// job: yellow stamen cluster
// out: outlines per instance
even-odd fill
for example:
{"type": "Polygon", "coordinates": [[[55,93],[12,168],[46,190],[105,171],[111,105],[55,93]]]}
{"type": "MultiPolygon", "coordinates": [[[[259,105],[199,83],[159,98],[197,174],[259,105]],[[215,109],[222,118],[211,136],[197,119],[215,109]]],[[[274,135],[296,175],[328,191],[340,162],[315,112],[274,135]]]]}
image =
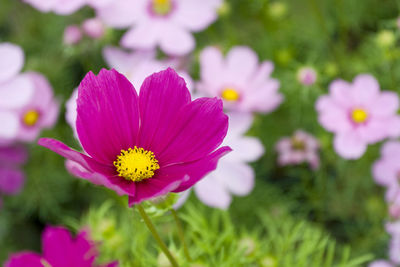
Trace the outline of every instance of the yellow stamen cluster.
{"type": "Polygon", "coordinates": [[[365,122],[368,118],[368,113],[363,109],[358,108],[353,110],[351,116],[352,120],[356,123],[361,123],[365,122]]]}
{"type": "Polygon", "coordinates": [[[158,161],[155,157],[154,153],[150,151],[139,148],[135,146],[134,149],[130,148],[127,150],[121,150],[121,153],[113,163],[117,170],[119,176],[131,181],[138,182],[150,178],[154,176],[154,171],[160,168],[158,161]]]}
{"type": "Polygon", "coordinates": [[[152,4],[153,12],[159,15],[166,15],[171,11],[172,7],[172,5],[171,0],[153,0],[152,4]]]}
{"type": "Polygon", "coordinates": [[[25,125],[30,126],[34,126],[37,122],[39,119],[40,115],[38,111],[34,110],[29,110],[24,114],[23,119],[23,121],[25,125]]]}
{"type": "Polygon", "coordinates": [[[301,140],[297,138],[293,137],[291,140],[291,145],[292,149],[297,150],[305,150],[305,145],[304,141],[301,140]]]}
{"type": "Polygon", "coordinates": [[[231,88],[228,87],[223,90],[221,95],[223,99],[228,100],[226,101],[231,101],[233,102],[239,100],[240,96],[238,92],[235,89],[231,88]]]}

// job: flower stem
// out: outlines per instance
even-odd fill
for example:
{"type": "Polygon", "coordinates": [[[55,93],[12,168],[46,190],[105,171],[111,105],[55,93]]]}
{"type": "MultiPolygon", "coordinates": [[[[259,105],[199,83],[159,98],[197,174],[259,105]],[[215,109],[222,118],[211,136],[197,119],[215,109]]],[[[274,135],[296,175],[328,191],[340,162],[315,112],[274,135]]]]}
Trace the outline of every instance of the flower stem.
{"type": "Polygon", "coordinates": [[[187,245],[185,241],[183,229],[181,222],[178,216],[176,211],[173,209],[171,209],[171,212],[173,216],[177,227],[178,235],[179,238],[183,246],[185,256],[189,262],[192,261],[187,245]]]}
{"type": "Polygon", "coordinates": [[[172,265],[174,267],[179,267],[178,263],[177,262],[171,253],[168,248],[159,235],[150,219],[144,209],[139,203],[137,206],[137,208],[146,225],[152,234],[154,238],[157,242],[161,249],[167,257],[172,265]]]}

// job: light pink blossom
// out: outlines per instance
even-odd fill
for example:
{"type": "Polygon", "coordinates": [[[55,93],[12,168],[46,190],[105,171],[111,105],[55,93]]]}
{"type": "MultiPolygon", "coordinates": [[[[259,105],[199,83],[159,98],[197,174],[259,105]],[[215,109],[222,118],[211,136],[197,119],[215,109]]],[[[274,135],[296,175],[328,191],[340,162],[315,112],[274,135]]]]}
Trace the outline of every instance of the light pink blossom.
{"type": "Polygon", "coordinates": [[[382,260],[378,260],[376,261],[375,261],[369,264],[368,267],[395,267],[395,265],[394,265],[388,261],[382,260]]]}
{"type": "Polygon", "coordinates": [[[312,85],[316,82],[317,78],[317,73],[314,68],[308,67],[302,67],[304,68],[300,68],[297,73],[297,80],[302,84],[306,86],[308,86],[312,85]]]}
{"type": "Polygon", "coordinates": [[[87,0],[23,0],[24,2],[29,4],[35,8],[42,12],[53,12],[60,15],[66,15],[71,14],[75,12],[86,4],[87,0]]]}
{"type": "MultiPolygon", "coordinates": [[[[253,121],[252,115],[247,113],[229,113],[229,125],[228,132],[223,144],[232,147],[232,152],[220,160],[216,170],[207,175],[204,179],[198,182],[194,187],[194,191],[197,197],[205,204],[209,206],[224,209],[228,209],[232,201],[232,195],[243,196],[248,195],[254,187],[255,179],[255,173],[249,163],[258,160],[264,153],[264,148],[260,140],[254,137],[244,136],[251,126],[253,121]]],[[[183,204],[189,195],[189,191],[185,191],[180,197],[174,208],[178,208],[183,204]]]]}
{"type": "Polygon", "coordinates": [[[82,24],[82,29],[86,35],[93,39],[99,39],[103,37],[105,33],[105,26],[101,20],[97,18],[92,18],[85,20],[82,24]]]}
{"type": "Polygon", "coordinates": [[[278,81],[270,77],[274,67],[272,62],[266,60],[259,65],[257,55],[249,47],[235,47],[231,49],[225,59],[220,50],[214,47],[208,47],[201,52],[200,59],[200,73],[201,79],[197,86],[201,94],[220,97],[224,100],[224,108],[231,111],[252,112],[258,112],[267,113],[272,111],[277,108],[284,98],[278,91],[280,85],[278,81]]]}
{"type": "Polygon", "coordinates": [[[396,264],[400,264],[400,221],[396,221],[398,222],[388,223],[386,225],[386,231],[391,235],[391,239],[389,247],[389,257],[392,262],[396,264]]]}
{"type": "Polygon", "coordinates": [[[303,163],[309,163],[312,169],[317,169],[320,163],[318,154],[319,144],[318,140],[313,136],[301,130],[297,130],[292,137],[285,137],[279,140],[275,148],[278,153],[278,161],[279,165],[283,166],[288,165],[295,165],[303,163]]]}
{"type": "Polygon", "coordinates": [[[400,117],[396,114],[399,107],[399,99],[396,93],[387,91],[381,92],[377,81],[372,75],[363,74],[357,76],[352,83],[341,80],[336,80],[331,83],[329,95],[324,95],[320,97],[316,103],[316,109],[319,114],[319,123],[327,130],[335,134],[334,141],[334,147],[336,151],[341,157],[349,159],[356,159],[361,157],[366,151],[368,144],[372,144],[383,140],[389,137],[396,137],[400,135],[400,117]]]}
{"type": "Polygon", "coordinates": [[[223,1],[219,0],[128,0],[116,0],[97,8],[97,15],[108,25],[112,27],[121,28],[131,27],[121,40],[121,45],[127,48],[140,49],[153,49],[159,46],[164,53],[171,55],[183,55],[192,51],[195,46],[195,40],[191,33],[201,31],[206,28],[217,19],[217,10],[223,1]]]}
{"type": "Polygon", "coordinates": [[[82,32],[79,26],[73,25],[69,25],[71,26],[67,26],[64,31],[63,42],[67,45],[74,45],[80,42],[83,36],[82,32]]]}

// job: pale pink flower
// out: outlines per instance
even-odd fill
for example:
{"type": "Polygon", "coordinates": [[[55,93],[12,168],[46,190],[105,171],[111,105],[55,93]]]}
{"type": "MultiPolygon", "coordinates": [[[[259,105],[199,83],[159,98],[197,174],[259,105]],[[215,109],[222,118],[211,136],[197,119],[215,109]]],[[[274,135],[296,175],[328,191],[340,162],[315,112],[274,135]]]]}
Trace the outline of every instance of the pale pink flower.
{"type": "Polygon", "coordinates": [[[24,2],[29,4],[35,8],[42,12],[53,12],[60,15],[66,15],[71,14],[75,12],[86,4],[87,0],[23,0],[24,2]]]}
{"type": "Polygon", "coordinates": [[[159,46],[164,53],[171,55],[183,55],[192,51],[195,46],[195,40],[191,33],[201,31],[206,28],[217,19],[217,10],[223,1],[219,0],[128,0],[116,0],[97,8],[97,15],[108,25],[112,27],[121,28],[131,27],[121,40],[121,45],[128,48],[141,49],[153,49],[159,46]]]}
{"type": "Polygon", "coordinates": [[[65,28],[64,33],[63,42],[67,45],[74,45],[80,42],[83,36],[82,32],[79,26],[74,25],[70,25],[65,28]]]}
{"type": "Polygon", "coordinates": [[[389,247],[389,257],[392,262],[396,264],[400,264],[400,221],[396,221],[398,222],[388,223],[386,225],[386,231],[391,235],[391,239],[389,247]]]}
{"type": "Polygon", "coordinates": [[[292,137],[284,137],[278,141],[275,148],[278,153],[278,161],[279,165],[283,166],[288,165],[296,165],[304,163],[309,163],[312,169],[318,169],[320,162],[318,152],[320,146],[318,140],[313,136],[301,130],[297,130],[292,137]]]}
{"type": "Polygon", "coordinates": [[[82,29],[86,35],[93,39],[99,39],[103,37],[105,33],[105,26],[101,20],[97,18],[92,18],[85,20],[82,25],[82,29]]]}
{"type": "Polygon", "coordinates": [[[200,73],[201,79],[197,87],[200,93],[210,96],[214,96],[221,97],[224,102],[224,107],[228,110],[246,112],[258,112],[267,113],[272,111],[277,108],[284,98],[278,91],[280,85],[278,81],[270,77],[274,67],[272,62],[266,61],[259,64],[257,56],[254,51],[247,47],[235,47],[231,49],[225,59],[219,49],[212,47],[208,47],[201,52],[200,59],[200,73]]]}
{"type": "Polygon", "coordinates": [[[316,108],[319,114],[319,122],[325,129],[335,134],[334,143],[334,147],[336,151],[341,157],[349,159],[356,159],[361,157],[366,151],[368,144],[372,144],[383,140],[389,137],[396,137],[400,135],[400,117],[396,114],[399,107],[399,99],[396,93],[387,91],[381,92],[377,80],[371,75],[364,74],[356,76],[352,84],[342,80],[336,80],[330,84],[330,95],[321,96],[316,103],[316,108]]]}
{"type": "MultiPolygon", "coordinates": [[[[223,144],[232,147],[232,152],[220,160],[218,164],[217,169],[209,174],[194,186],[194,191],[197,197],[206,205],[222,209],[228,209],[232,200],[232,195],[243,196],[248,195],[254,187],[255,177],[254,171],[248,163],[258,160],[264,153],[264,148],[260,140],[254,137],[245,136],[245,134],[251,127],[253,119],[251,114],[241,113],[229,113],[229,125],[228,132],[223,144]]],[[[182,194],[174,208],[178,208],[183,204],[189,195],[189,190],[182,194]]]]}
{"type": "Polygon", "coordinates": [[[316,82],[317,78],[317,73],[314,68],[308,67],[303,67],[299,69],[297,73],[297,80],[302,84],[306,86],[308,86],[312,85],[316,82]]]}
{"type": "Polygon", "coordinates": [[[25,178],[24,172],[20,169],[20,165],[26,162],[27,158],[27,152],[25,148],[21,146],[9,146],[5,147],[0,147],[0,195],[14,195],[18,194],[21,190],[24,184],[25,178]]]}
{"type": "Polygon", "coordinates": [[[14,115],[1,123],[8,125],[16,124],[16,130],[10,140],[14,141],[33,142],[38,136],[43,128],[51,128],[56,122],[59,109],[59,103],[54,98],[51,86],[43,75],[33,72],[29,72],[24,74],[27,78],[28,77],[33,85],[34,93],[30,100],[24,106],[17,109],[10,109],[10,113],[14,115]]]}
{"type": "Polygon", "coordinates": [[[14,138],[18,131],[19,123],[18,116],[12,110],[18,109],[26,105],[32,97],[34,92],[34,86],[28,74],[19,74],[24,64],[24,53],[20,47],[10,43],[0,43],[0,120],[2,123],[2,127],[0,127],[0,143],[3,143],[14,138]]]}
{"type": "Polygon", "coordinates": [[[394,265],[388,261],[382,260],[378,260],[376,261],[375,261],[369,264],[368,267],[395,267],[395,265],[394,265]]]}
{"type": "Polygon", "coordinates": [[[170,67],[177,69],[177,73],[185,79],[189,91],[192,91],[193,81],[186,71],[180,70],[180,63],[178,59],[156,60],[156,51],[140,51],[130,52],[114,47],[106,47],[103,51],[103,56],[108,66],[115,69],[125,75],[133,84],[135,88],[139,89],[145,78],[154,73],[170,67]]]}

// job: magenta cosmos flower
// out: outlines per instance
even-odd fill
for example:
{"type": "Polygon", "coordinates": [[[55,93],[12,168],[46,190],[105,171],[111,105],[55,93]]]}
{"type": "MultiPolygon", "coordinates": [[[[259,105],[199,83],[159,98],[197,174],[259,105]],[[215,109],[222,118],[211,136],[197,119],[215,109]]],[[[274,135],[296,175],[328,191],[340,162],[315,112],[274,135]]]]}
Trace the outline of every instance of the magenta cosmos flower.
{"type": "MultiPolygon", "coordinates": [[[[232,201],[232,195],[245,196],[249,194],[254,187],[255,173],[249,163],[257,160],[264,154],[264,148],[259,139],[245,135],[252,125],[253,119],[252,115],[247,113],[229,113],[229,127],[227,135],[223,143],[232,148],[232,152],[228,155],[219,161],[217,169],[209,174],[194,186],[194,191],[197,197],[206,205],[222,209],[228,209],[232,201]]],[[[180,206],[186,199],[190,192],[186,191],[181,197],[176,207],[180,206]]]]}
{"type": "Polygon", "coordinates": [[[195,40],[191,33],[203,30],[217,19],[217,10],[223,1],[219,0],[204,0],[200,1],[194,0],[116,0],[97,9],[97,15],[108,25],[119,28],[132,27],[121,39],[121,45],[127,48],[140,49],[153,49],[159,46],[163,52],[172,55],[181,55],[186,54],[193,50],[195,46],[195,40]]]}
{"type": "Polygon", "coordinates": [[[91,240],[87,231],[80,231],[76,237],[72,237],[69,231],[62,227],[47,227],[42,235],[42,244],[43,256],[33,252],[22,252],[11,255],[7,262],[5,263],[5,267],[68,267],[93,267],[97,266],[110,267],[117,267],[119,262],[115,262],[103,265],[99,265],[95,264],[98,254],[95,242],[91,240]]]}
{"type": "Polygon", "coordinates": [[[224,106],[227,110],[246,112],[258,112],[267,113],[272,111],[277,108],[283,99],[282,95],[278,93],[279,85],[278,81],[270,77],[274,67],[271,61],[264,61],[259,66],[257,56],[250,48],[244,47],[235,47],[230,50],[225,59],[220,50],[214,47],[208,47],[201,52],[200,59],[200,71],[201,80],[198,84],[197,87],[201,94],[220,97],[224,100],[224,106]]]}
{"type": "Polygon", "coordinates": [[[317,169],[319,166],[319,157],[318,153],[319,147],[319,143],[317,139],[313,136],[301,130],[297,130],[292,137],[285,137],[279,140],[276,146],[276,150],[278,153],[278,161],[279,165],[283,166],[288,165],[295,165],[303,163],[309,163],[312,169],[317,169]]]}
{"type": "Polygon", "coordinates": [[[145,80],[141,87],[139,97],[130,82],[122,75],[114,70],[102,70],[98,76],[90,72],[80,84],[77,105],[77,119],[76,124],[79,140],[86,153],[80,153],[71,149],[59,141],[50,139],[41,139],[38,143],[80,165],[71,170],[77,175],[99,185],[103,185],[114,190],[121,195],[128,195],[130,205],[171,192],[180,192],[188,189],[216,167],[219,158],[230,151],[229,147],[218,148],[226,135],[228,124],[228,118],[223,112],[221,99],[202,98],[192,101],[184,81],[171,68],[152,75],[145,80]]]}
{"type": "Polygon", "coordinates": [[[393,92],[380,92],[380,87],[374,76],[363,74],[357,76],[354,80],[352,84],[342,80],[337,80],[331,83],[330,88],[330,94],[321,96],[316,103],[316,108],[319,114],[319,122],[325,129],[335,134],[334,143],[334,147],[337,153],[344,158],[353,159],[360,158],[365,152],[368,145],[381,141],[388,137],[397,137],[400,133],[400,117],[396,114],[399,107],[399,100],[397,95],[393,92]]]}

